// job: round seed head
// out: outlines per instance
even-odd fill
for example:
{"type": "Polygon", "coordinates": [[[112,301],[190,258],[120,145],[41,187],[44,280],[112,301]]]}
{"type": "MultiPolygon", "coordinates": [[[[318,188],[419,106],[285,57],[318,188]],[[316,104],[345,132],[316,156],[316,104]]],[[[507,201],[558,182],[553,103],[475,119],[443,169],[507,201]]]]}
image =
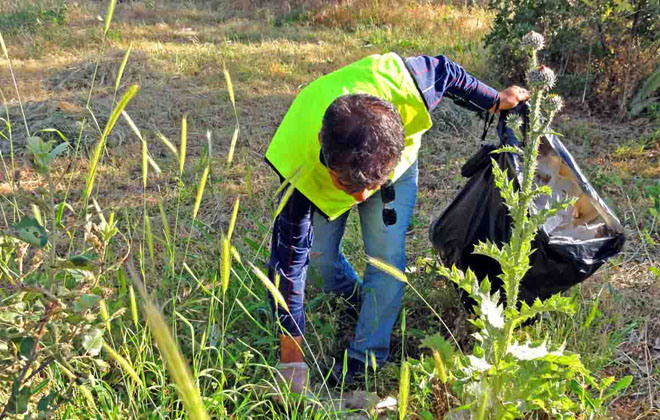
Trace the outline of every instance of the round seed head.
{"type": "Polygon", "coordinates": [[[547,112],[555,113],[561,111],[564,105],[564,101],[563,100],[559,95],[555,94],[552,94],[547,97],[545,104],[545,107],[547,112]]]}
{"type": "Polygon", "coordinates": [[[523,37],[521,41],[521,45],[525,48],[536,51],[543,49],[544,45],[544,39],[543,35],[533,31],[531,31],[523,37]]]}
{"type": "Polygon", "coordinates": [[[530,84],[535,87],[551,89],[555,85],[556,77],[554,71],[548,67],[541,65],[538,69],[530,71],[528,74],[528,79],[530,84]]]}

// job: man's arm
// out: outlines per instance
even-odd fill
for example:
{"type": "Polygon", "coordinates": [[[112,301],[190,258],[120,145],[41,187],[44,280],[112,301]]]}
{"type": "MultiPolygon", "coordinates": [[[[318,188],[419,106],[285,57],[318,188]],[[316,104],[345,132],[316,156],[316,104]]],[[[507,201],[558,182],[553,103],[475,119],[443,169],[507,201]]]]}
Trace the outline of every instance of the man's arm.
{"type": "Polygon", "coordinates": [[[512,86],[500,92],[480,81],[465,71],[460,65],[441,55],[436,57],[424,56],[408,57],[405,62],[419,89],[429,110],[432,111],[440,102],[443,97],[447,96],[453,99],[458,98],[466,102],[474,109],[496,111],[495,105],[499,96],[500,104],[499,109],[511,109],[519,102],[529,99],[529,92],[522,88],[516,86],[512,86]]]}

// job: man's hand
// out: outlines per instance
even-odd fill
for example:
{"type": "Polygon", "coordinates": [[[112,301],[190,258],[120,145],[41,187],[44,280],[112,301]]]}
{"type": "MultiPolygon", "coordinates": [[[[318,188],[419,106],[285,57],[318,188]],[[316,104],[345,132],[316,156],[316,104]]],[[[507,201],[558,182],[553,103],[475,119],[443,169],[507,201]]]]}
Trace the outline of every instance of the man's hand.
{"type": "MultiPolygon", "coordinates": [[[[530,99],[530,92],[523,88],[514,85],[500,92],[499,93],[500,103],[498,111],[501,110],[508,110],[513,108],[519,104],[517,103],[526,101],[530,99]]],[[[496,104],[488,111],[492,113],[496,111],[496,104]]]]}

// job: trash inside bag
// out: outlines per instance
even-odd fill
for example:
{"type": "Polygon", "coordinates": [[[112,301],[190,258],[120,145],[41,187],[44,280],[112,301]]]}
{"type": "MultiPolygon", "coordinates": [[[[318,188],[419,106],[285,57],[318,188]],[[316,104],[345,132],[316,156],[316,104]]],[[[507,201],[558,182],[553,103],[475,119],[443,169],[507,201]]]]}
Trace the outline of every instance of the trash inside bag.
{"type": "MultiPolygon", "coordinates": [[[[622,225],[612,211],[601,199],[580,170],[570,153],[555,134],[542,137],[535,182],[540,185],[549,185],[553,196],[542,196],[533,201],[530,212],[549,206],[552,202],[569,198],[577,199],[573,205],[551,217],[541,226],[531,246],[536,250],[530,257],[530,269],[522,280],[519,297],[530,304],[537,298],[545,299],[556,293],[562,292],[590,277],[606,260],[620,252],[625,241],[622,225]]],[[[508,169],[510,178],[514,176],[521,180],[522,165],[520,156],[511,153],[489,154],[499,146],[485,144],[462,168],[462,175],[469,180],[440,216],[430,226],[430,238],[444,265],[450,267],[455,264],[461,270],[471,269],[481,281],[486,275],[496,288],[501,288],[501,281],[496,276],[501,273],[499,264],[489,257],[472,254],[477,242],[489,240],[498,245],[508,242],[511,235],[511,218],[493,181],[491,157],[503,168],[508,169]]],[[[508,112],[501,112],[497,130],[502,145],[521,146],[512,130],[505,125],[508,112]]],[[[528,106],[519,106],[513,112],[526,115],[528,106]]]]}

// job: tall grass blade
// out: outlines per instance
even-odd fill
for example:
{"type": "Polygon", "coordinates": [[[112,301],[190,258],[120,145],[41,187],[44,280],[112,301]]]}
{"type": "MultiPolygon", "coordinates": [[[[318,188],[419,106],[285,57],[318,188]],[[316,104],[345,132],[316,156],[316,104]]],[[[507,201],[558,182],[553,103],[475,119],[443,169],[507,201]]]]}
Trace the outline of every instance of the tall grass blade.
{"type": "Polygon", "coordinates": [[[122,110],[121,114],[124,118],[131,129],[138,138],[142,141],[144,141],[144,139],[140,131],[132,119],[125,111],[126,110],[122,110]]]}
{"type": "Polygon", "coordinates": [[[126,92],[116,106],[111,115],[100,138],[95,147],[89,171],[86,182],[86,186],[83,192],[83,200],[85,201],[90,197],[94,184],[98,164],[108,136],[116,123],[121,113],[139,89],[139,85],[132,85],[126,92]]]}
{"type": "Polygon", "coordinates": [[[231,248],[230,239],[223,236],[222,241],[222,247],[221,270],[221,282],[222,292],[223,296],[224,296],[228,287],[231,271],[231,256],[230,252],[231,248]]]}
{"type": "Polygon", "coordinates": [[[656,101],[654,95],[660,88],[660,67],[652,73],[645,81],[637,92],[635,96],[631,101],[629,115],[634,117],[638,115],[650,105],[656,101]]]}
{"type": "Polygon", "coordinates": [[[264,285],[271,294],[277,304],[283,308],[288,312],[290,312],[288,307],[284,298],[278,289],[262,271],[251,262],[248,263],[253,271],[259,279],[264,285]]]}
{"type": "Polygon", "coordinates": [[[119,88],[125,67],[132,49],[132,43],[131,43],[128,48],[124,56],[119,68],[115,84],[115,89],[114,87],[115,92],[117,92],[119,88]]]}
{"type": "Polygon", "coordinates": [[[106,220],[102,210],[100,207],[100,206],[95,198],[92,198],[92,203],[96,211],[98,216],[104,225],[108,224],[107,223],[107,220],[106,220]]]}
{"type": "Polygon", "coordinates": [[[88,388],[83,385],[78,385],[78,389],[81,393],[87,402],[89,406],[93,409],[96,409],[96,406],[94,398],[92,394],[89,390],[88,388]]]}
{"type": "Polygon", "coordinates": [[[402,282],[407,284],[408,282],[406,275],[397,268],[377,258],[372,257],[367,255],[367,260],[369,264],[382,271],[392,276],[398,280],[402,282]]]}
{"type": "Polygon", "coordinates": [[[197,192],[195,203],[194,205],[192,219],[195,220],[200,206],[204,191],[206,182],[209,174],[209,166],[206,166],[202,174],[197,192]]]}
{"type": "Polygon", "coordinates": [[[226,169],[228,170],[231,166],[232,161],[240,130],[235,100],[233,85],[230,74],[227,69],[225,64],[223,62],[223,71],[225,78],[230,99],[235,118],[235,128],[230,145],[229,152],[228,152],[226,169]]]}
{"type": "Polygon", "coordinates": [[[181,131],[181,137],[180,152],[179,157],[180,171],[179,176],[182,177],[185,163],[186,156],[187,140],[187,115],[182,116],[181,131]]]}
{"type": "Polygon", "coordinates": [[[41,213],[41,211],[38,205],[32,203],[31,207],[34,218],[41,226],[45,226],[41,213]]]}
{"type": "Polygon", "coordinates": [[[178,151],[172,142],[165,136],[160,132],[158,131],[155,133],[157,137],[174,155],[178,160],[179,158],[179,153],[178,151]]]}
{"type": "Polygon", "coordinates": [[[239,208],[240,201],[240,197],[237,197],[233,208],[232,215],[231,217],[227,235],[228,240],[230,240],[235,227],[235,225],[239,208]]]}
{"type": "Polygon", "coordinates": [[[207,130],[206,134],[207,140],[207,148],[209,162],[211,159],[213,150],[212,149],[212,134],[210,130],[207,130]]]}
{"type": "Polygon", "coordinates": [[[108,333],[111,333],[111,328],[110,319],[106,303],[104,299],[99,300],[99,306],[100,314],[101,318],[104,323],[106,329],[107,329],[108,333]]]}
{"type": "Polygon", "coordinates": [[[225,79],[227,84],[227,88],[230,98],[231,103],[235,110],[235,99],[233,85],[230,74],[227,69],[225,63],[223,63],[223,71],[225,79]]]}
{"type": "MultiPolygon", "coordinates": [[[[163,172],[162,171],[159,166],[153,159],[149,154],[147,149],[146,158],[148,163],[157,175],[159,175],[163,172]]],[[[144,142],[144,143],[146,147],[146,142],[144,142]]]]}
{"type": "Polygon", "coordinates": [[[271,332],[264,326],[255,319],[250,312],[238,298],[236,298],[235,301],[238,305],[244,312],[248,318],[254,322],[257,326],[267,334],[271,334],[271,332]]]}
{"type": "Polygon", "coordinates": [[[252,198],[253,194],[252,181],[252,170],[250,165],[247,165],[246,168],[244,176],[244,180],[245,190],[248,196],[248,198],[252,198]]]}
{"type": "Polygon", "coordinates": [[[210,420],[199,391],[196,385],[189,368],[177,344],[170,333],[168,325],[165,321],[160,311],[150,299],[143,288],[139,288],[140,292],[144,301],[144,311],[153,336],[164,359],[171,376],[177,386],[176,389],[182,400],[188,416],[192,420],[210,420]]]}
{"type": "Polygon", "coordinates": [[[289,183],[294,183],[302,173],[303,166],[301,165],[293,172],[291,176],[290,176],[282,182],[276,191],[275,190],[274,196],[278,196],[286,187],[289,183]]]}
{"type": "Polygon", "coordinates": [[[231,253],[234,260],[240,264],[242,264],[241,258],[239,253],[237,249],[233,246],[231,246],[231,253]]]}
{"type": "Polygon", "coordinates": [[[6,59],[8,60],[9,58],[8,51],[5,44],[4,39],[1,32],[0,33],[0,47],[2,48],[2,52],[6,59]]]}
{"type": "MultiPolygon", "coordinates": [[[[11,75],[13,84],[18,100],[19,105],[23,119],[26,131],[27,136],[30,137],[30,133],[22,101],[20,96],[20,92],[18,88],[18,85],[8,53],[3,37],[0,31],[0,44],[4,55],[8,63],[8,67],[11,75]]],[[[3,97],[4,100],[4,94],[3,97]]]]}
{"type": "Polygon", "coordinates": [[[143,188],[145,192],[147,188],[148,167],[147,150],[147,145],[145,141],[142,141],[142,168],[143,188]]]}
{"type": "Polygon", "coordinates": [[[114,359],[129,376],[135,380],[137,384],[142,385],[142,383],[139,377],[129,362],[121,356],[111,347],[105,342],[103,342],[103,347],[106,352],[114,359]]]}
{"type": "Polygon", "coordinates": [[[399,413],[399,420],[404,420],[406,417],[409,396],[410,378],[410,367],[407,361],[402,361],[399,389],[399,399],[398,403],[399,413]]]}
{"type": "Polygon", "coordinates": [[[170,227],[168,221],[167,215],[162,204],[162,202],[159,202],[158,205],[164,232],[166,241],[169,245],[170,239],[170,227]]]}
{"type": "Polygon", "coordinates": [[[130,285],[129,290],[129,294],[130,306],[132,318],[134,325],[137,329],[139,325],[139,319],[138,314],[137,303],[135,294],[134,287],[133,285],[130,285]]]}
{"type": "Polygon", "coordinates": [[[288,200],[292,195],[295,190],[295,186],[292,182],[289,186],[285,192],[282,196],[279,203],[274,215],[275,219],[284,208],[288,200]]]}
{"type": "Polygon", "coordinates": [[[442,383],[446,383],[448,378],[447,377],[447,371],[443,360],[440,354],[437,350],[433,350],[433,354],[434,366],[439,378],[442,383]]]}
{"type": "Polygon", "coordinates": [[[228,171],[230,167],[232,163],[236,145],[239,134],[240,129],[237,125],[234,131],[230,145],[229,151],[228,151],[226,168],[228,171]]]}
{"type": "Polygon", "coordinates": [[[153,263],[154,259],[154,250],[152,230],[151,228],[150,219],[147,213],[145,211],[144,217],[145,231],[145,235],[150,259],[153,263]]]}
{"type": "Polygon", "coordinates": [[[110,0],[105,20],[104,32],[104,36],[106,35],[108,31],[113,17],[116,4],[116,0],[110,0]]]}

